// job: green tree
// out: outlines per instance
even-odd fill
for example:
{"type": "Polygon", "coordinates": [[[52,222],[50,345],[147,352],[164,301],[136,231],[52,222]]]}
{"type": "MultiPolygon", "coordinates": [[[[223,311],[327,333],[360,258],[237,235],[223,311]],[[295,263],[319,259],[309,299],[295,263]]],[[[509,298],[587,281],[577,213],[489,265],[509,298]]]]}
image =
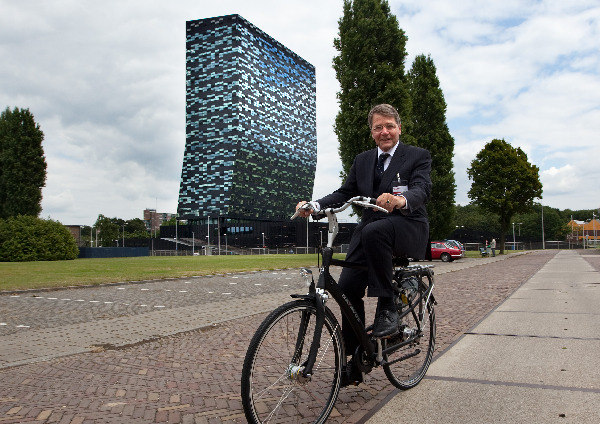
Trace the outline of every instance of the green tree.
{"type": "Polygon", "coordinates": [[[0,261],[7,262],[69,260],[77,258],[79,251],[75,240],[67,228],[57,221],[41,219],[37,217],[21,215],[0,220],[0,261]]]}
{"type": "Polygon", "coordinates": [[[479,237],[485,237],[494,238],[498,234],[500,234],[500,227],[498,217],[496,214],[483,210],[477,205],[473,204],[469,204],[464,206],[457,205],[455,208],[456,212],[456,226],[457,232],[468,236],[473,240],[484,241],[484,239],[479,240],[479,237]]]}
{"type": "Polygon", "coordinates": [[[42,189],[45,185],[46,177],[46,163],[42,143],[44,135],[28,109],[21,109],[15,108],[11,111],[8,107],[0,115],[0,218],[22,215],[38,216],[41,211],[42,189]]]}
{"type": "Polygon", "coordinates": [[[170,219],[168,220],[163,221],[160,225],[163,226],[175,226],[177,217],[176,215],[172,215],[170,219]]]}
{"type": "Polygon", "coordinates": [[[130,220],[126,221],[125,226],[125,232],[126,238],[149,238],[150,236],[146,227],[145,222],[139,218],[135,218],[130,220]]]}
{"type": "Polygon", "coordinates": [[[119,240],[121,237],[120,230],[121,232],[121,226],[124,221],[120,219],[114,218],[110,218],[100,214],[98,217],[94,227],[97,232],[98,238],[98,243],[99,247],[109,247],[116,246],[116,240],[119,240]]]}
{"type": "Polygon", "coordinates": [[[485,146],[471,163],[471,167],[467,170],[469,178],[473,181],[468,194],[469,198],[485,210],[498,215],[501,229],[500,246],[500,253],[504,252],[505,235],[508,231],[513,216],[518,213],[525,213],[532,208],[534,199],[542,197],[542,185],[539,178],[539,168],[529,163],[526,154],[519,148],[514,148],[504,140],[494,139],[485,146]]]}
{"type": "MultiPolygon", "coordinates": [[[[399,28],[396,17],[390,13],[390,8],[387,0],[345,0],[343,16],[338,22],[339,28],[338,36],[334,41],[334,46],[339,53],[333,60],[333,67],[340,85],[340,90],[337,94],[340,108],[333,127],[339,141],[339,151],[343,167],[342,178],[347,175],[356,155],[374,147],[367,121],[367,114],[373,106],[380,103],[392,104],[398,111],[403,122],[403,133],[409,125],[410,106],[404,71],[406,37],[404,31],[399,28]]],[[[410,143],[410,137],[402,135],[402,141],[410,143]]]]}
{"type": "Polygon", "coordinates": [[[432,58],[421,55],[416,57],[408,76],[409,91],[412,107],[412,124],[411,134],[415,139],[419,146],[430,151],[432,158],[432,169],[431,173],[432,187],[431,197],[427,207],[430,224],[430,232],[433,239],[441,239],[447,237],[455,228],[455,210],[454,206],[456,187],[453,169],[454,140],[449,131],[446,121],[446,104],[436,72],[436,68],[432,58]]]}

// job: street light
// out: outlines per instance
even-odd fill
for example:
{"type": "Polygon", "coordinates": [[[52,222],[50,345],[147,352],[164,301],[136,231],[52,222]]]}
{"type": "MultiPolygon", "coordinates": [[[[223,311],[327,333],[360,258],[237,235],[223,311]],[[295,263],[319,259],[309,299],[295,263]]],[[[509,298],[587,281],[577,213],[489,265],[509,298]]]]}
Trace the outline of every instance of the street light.
{"type": "Polygon", "coordinates": [[[596,222],[595,219],[597,216],[593,211],[592,215],[592,219],[594,235],[594,247],[598,246],[597,245],[596,233],[595,222],[596,222]]]}
{"type": "Polygon", "coordinates": [[[192,256],[194,256],[195,252],[195,235],[193,231],[192,234],[192,248],[193,246],[192,252],[192,256]]]}
{"type": "Polygon", "coordinates": [[[515,230],[515,223],[513,222],[512,221],[513,238],[513,251],[516,250],[515,245],[516,247],[515,230]]]}
{"type": "Polygon", "coordinates": [[[541,215],[542,233],[542,241],[543,245],[542,246],[543,250],[545,250],[545,236],[544,225],[543,212],[544,208],[542,203],[540,201],[541,209],[541,215]]]}
{"type": "Polygon", "coordinates": [[[262,232],[262,246],[264,250],[265,246],[264,232],[262,232]]]}
{"type": "Polygon", "coordinates": [[[176,244],[176,257],[178,254],[178,218],[178,214],[175,214],[176,230],[176,236],[175,240],[176,244]]]}

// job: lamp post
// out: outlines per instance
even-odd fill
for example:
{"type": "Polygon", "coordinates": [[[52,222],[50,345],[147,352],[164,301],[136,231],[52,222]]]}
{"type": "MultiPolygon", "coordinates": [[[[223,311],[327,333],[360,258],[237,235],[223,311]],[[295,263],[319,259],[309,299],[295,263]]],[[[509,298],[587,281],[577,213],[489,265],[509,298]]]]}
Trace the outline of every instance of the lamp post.
{"type": "Polygon", "coordinates": [[[309,241],[309,226],[310,214],[307,218],[306,237],[306,252],[308,255],[309,241]]]}
{"type": "Polygon", "coordinates": [[[122,247],[125,247],[125,225],[122,226],[123,232],[123,240],[122,247]]]}
{"type": "Polygon", "coordinates": [[[541,209],[541,216],[542,234],[542,247],[544,251],[545,249],[545,235],[544,228],[543,209],[543,205],[540,201],[541,209]]]}
{"type": "Polygon", "coordinates": [[[593,229],[594,235],[594,247],[598,246],[597,245],[596,233],[595,222],[596,222],[595,219],[597,216],[593,211],[592,216],[593,229]]]}
{"type": "Polygon", "coordinates": [[[262,232],[262,242],[263,252],[264,254],[265,243],[264,232],[262,232]]]}
{"type": "Polygon", "coordinates": [[[194,256],[195,252],[195,234],[196,233],[192,232],[192,256],[194,256]]]}
{"type": "Polygon", "coordinates": [[[512,225],[513,235],[513,251],[516,250],[516,246],[515,229],[515,224],[513,221],[512,225]]]}

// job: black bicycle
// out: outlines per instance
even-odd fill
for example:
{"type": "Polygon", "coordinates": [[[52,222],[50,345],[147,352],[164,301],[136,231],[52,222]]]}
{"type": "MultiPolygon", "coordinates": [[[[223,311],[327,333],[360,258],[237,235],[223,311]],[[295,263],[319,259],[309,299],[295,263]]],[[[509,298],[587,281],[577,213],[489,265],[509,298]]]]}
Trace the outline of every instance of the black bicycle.
{"type": "Polygon", "coordinates": [[[380,339],[371,336],[372,325],[367,328],[330,273],[329,266],[361,266],[333,258],[332,246],[338,231],[337,214],[352,205],[377,209],[372,198],[354,197],[339,208],[320,211],[319,217],[327,216],[329,225],[327,246],[321,249],[320,273],[316,285],[311,270],[302,269],[308,288],[308,294],[292,295],[294,300],[275,309],[261,324],[251,340],[243,365],[241,384],[241,396],[245,415],[249,423],[274,423],[287,422],[324,423],[329,416],[339,395],[342,377],[348,366],[340,324],[326,304],[330,297],[339,305],[341,313],[347,317],[360,343],[356,351],[351,353],[353,364],[365,375],[375,368],[381,366],[390,382],[399,389],[405,390],[416,386],[426,374],[434,352],[436,327],[433,290],[434,284],[432,266],[400,264],[394,266],[394,278],[395,300],[400,317],[398,333],[390,338],[380,339]]]}

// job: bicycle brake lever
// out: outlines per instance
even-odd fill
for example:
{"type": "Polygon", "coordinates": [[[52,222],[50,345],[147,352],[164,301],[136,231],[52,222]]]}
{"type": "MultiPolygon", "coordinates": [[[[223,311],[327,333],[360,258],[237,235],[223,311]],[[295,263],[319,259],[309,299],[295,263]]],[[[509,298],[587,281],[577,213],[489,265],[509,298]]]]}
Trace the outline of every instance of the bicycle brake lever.
{"type": "Polygon", "coordinates": [[[305,204],[298,208],[295,213],[291,216],[290,220],[294,220],[295,218],[299,216],[300,210],[305,209],[303,210],[308,210],[312,208],[311,204],[309,203],[305,203],[305,204]]]}
{"type": "Polygon", "coordinates": [[[370,208],[375,209],[382,212],[389,213],[389,211],[373,203],[364,201],[357,201],[359,200],[352,202],[355,204],[365,208],[370,208]]]}

